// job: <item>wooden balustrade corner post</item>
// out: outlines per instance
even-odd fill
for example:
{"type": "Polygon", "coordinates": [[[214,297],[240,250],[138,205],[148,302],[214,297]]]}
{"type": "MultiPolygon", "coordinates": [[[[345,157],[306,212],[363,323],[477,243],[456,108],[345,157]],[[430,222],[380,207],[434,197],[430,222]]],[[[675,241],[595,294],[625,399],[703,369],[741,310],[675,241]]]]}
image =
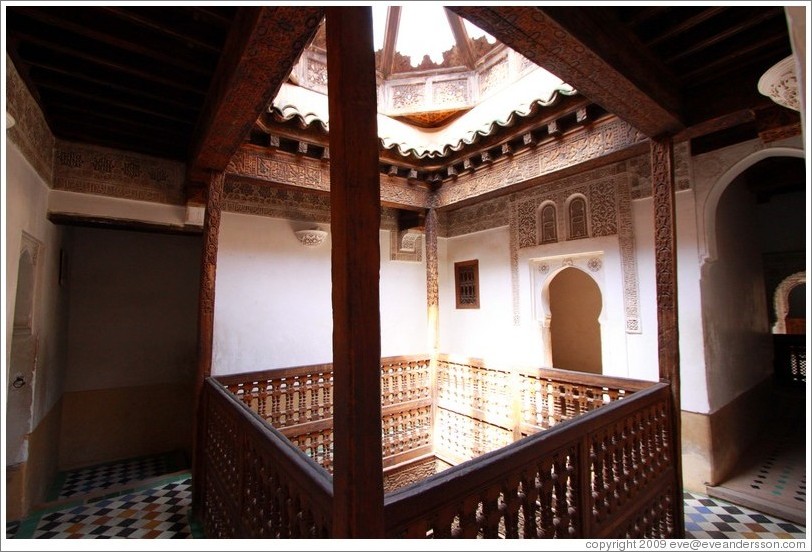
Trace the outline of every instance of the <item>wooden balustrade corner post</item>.
{"type": "Polygon", "coordinates": [[[675,472],[674,506],[675,512],[675,538],[684,538],[684,526],[682,488],[680,372],[677,291],[677,250],[675,192],[675,184],[673,168],[673,144],[670,136],[650,139],[653,198],[656,283],[658,333],[658,354],[660,379],[669,381],[671,393],[671,425],[673,461],[675,472]]]}
{"type": "Polygon", "coordinates": [[[580,533],[579,538],[594,538],[592,524],[592,504],[593,500],[592,491],[592,480],[590,450],[590,437],[589,433],[585,433],[579,441],[577,450],[578,452],[578,481],[579,491],[576,499],[579,503],[575,505],[579,516],[580,533]]]}
{"type": "Polygon", "coordinates": [[[510,379],[511,419],[513,435],[513,442],[519,441],[522,437],[521,424],[522,426],[522,376],[517,367],[513,366],[509,375],[510,379]]]}
{"type": "Polygon", "coordinates": [[[201,507],[204,461],[202,447],[206,441],[200,436],[204,435],[206,420],[203,410],[205,406],[202,396],[205,379],[211,375],[215,290],[218,245],[222,198],[225,178],[225,173],[211,173],[207,190],[207,200],[204,221],[198,313],[198,347],[197,370],[193,384],[193,418],[195,422],[193,433],[192,456],[192,513],[199,511],[201,507]]]}
{"type": "Polygon", "coordinates": [[[384,536],[381,395],[380,296],[380,176],[378,170],[377,100],[371,7],[326,7],[328,89],[331,201],[334,406],[333,536],[339,538],[380,538],[384,536]]]}

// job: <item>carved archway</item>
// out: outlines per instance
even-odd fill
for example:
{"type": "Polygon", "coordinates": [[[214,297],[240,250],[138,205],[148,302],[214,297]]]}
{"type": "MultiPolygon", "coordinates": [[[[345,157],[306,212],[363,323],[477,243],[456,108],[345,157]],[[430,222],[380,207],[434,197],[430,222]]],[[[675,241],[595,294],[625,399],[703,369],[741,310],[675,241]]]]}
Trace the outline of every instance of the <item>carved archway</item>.
{"type": "Polygon", "coordinates": [[[791,291],[797,286],[806,284],[806,274],[804,270],[791,275],[786,278],[777,286],[774,296],[774,305],[776,316],[776,321],[772,330],[774,334],[787,334],[786,322],[786,318],[789,312],[789,299],[791,291]]]}
{"type": "Polygon", "coordinates": [[[738,176],[757,163],[769,157],[788,157],[805,158],[804,150],[786,147],[773,147],[754,152],[741,159],[723,173],[713,185],[704,203],[702,216],[704,221],[706,250],[704,261],[709,262],[717,260],[718,256],[717,244],[716,217],[720,199],[727,188],[738,176]]]}

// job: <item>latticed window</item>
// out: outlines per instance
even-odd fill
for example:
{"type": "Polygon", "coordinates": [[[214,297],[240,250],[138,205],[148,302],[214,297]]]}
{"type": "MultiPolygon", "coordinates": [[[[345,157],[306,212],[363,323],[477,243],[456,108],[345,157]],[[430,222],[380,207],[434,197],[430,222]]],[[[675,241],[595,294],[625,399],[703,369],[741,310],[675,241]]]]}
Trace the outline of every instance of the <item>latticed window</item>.
{"type": "Polygon", "coordinates": [[[471,308],[472,309],[479,309],[479,298],[478,265],[478,260],[471,260],[455,263],[456,308],[461,309],[471,308]]]}
{"type": "Polygon", "coordinates": [[[586,212],[586,203],[584,199],[580,197],[576,197],[571,200],[569,204],[569,239],[588,238],[586,212]]]}
{"type": "Polygon", "coordinates": [[[557,241],[556,216],[556,211],[554,205],[548,204],[541,209],[541,244],[549,243],[553,243],[557,241]]]}

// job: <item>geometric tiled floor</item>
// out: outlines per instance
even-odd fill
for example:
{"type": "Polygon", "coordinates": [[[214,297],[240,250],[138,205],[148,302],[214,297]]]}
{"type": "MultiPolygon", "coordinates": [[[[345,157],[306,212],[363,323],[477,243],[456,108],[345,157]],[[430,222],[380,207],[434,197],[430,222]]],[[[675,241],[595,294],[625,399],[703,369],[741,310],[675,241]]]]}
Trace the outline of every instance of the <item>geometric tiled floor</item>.
{"type": "MultiPolygon", "coordinates": [[[[139,487],[136,481],[126,489],[119,489],[104,496],[95,495],[62,500],[50,508],[36,512],[21,522],[13,521],[6,524],[6,538],[27,538],[48,539],[71,538],[119,538],[140,539],[177,538],[202,538],[197,524],[190,523],[191,489],[191,475],[187,471],[144,482],[139,487]]],[[[718,499],[695,493],[685,492],[684,499],[686,537],[701,539],[804,539],[806,535],[805,527],[718,499]]],[[[122,469],[108,470],[109,474],[118,474],[128,470],[122,469]]],[[[141,466],[157,464],[143,461],[139,459],[141,466]]],[[[106,481],[101,480],[102,488],[110,488],[106,481]]]]}
{"type": "Polygon", "coordinates": [[[62,538],[129,538],[133,539],[192,538],[193,533],[189,519],[191,500],[191,477],[189,473],[172,476],[141,489],[134,489],[117,496],[102,498],[84,503],[63,505],[37,512],[20,523],[13,538],[57,539],[62,538]]]}
{"type": "Polygon", "coordinates": [[[806,534],[804,526],[788,522],[784,520],[762,514],[750,509],[728,503],[720,499],[694,493],[684,492],[684,503],[686,538],[707,539],[804,539],[806,534]]]}
{"type": "Polygon", "coordinates": [[[52,500],[57,500],[85,494],[91,491],[124,485],[177,471],[187,467],[179,452],[175,452],[108,463],[61,473],[57,476],[56,481],[48,498],[52,500]]]}

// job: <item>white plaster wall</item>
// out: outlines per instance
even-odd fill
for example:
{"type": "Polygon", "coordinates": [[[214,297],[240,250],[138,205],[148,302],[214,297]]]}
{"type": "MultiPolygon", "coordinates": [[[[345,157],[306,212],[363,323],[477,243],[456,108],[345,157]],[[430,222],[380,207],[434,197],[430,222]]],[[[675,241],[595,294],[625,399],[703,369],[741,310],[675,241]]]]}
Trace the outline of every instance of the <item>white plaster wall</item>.
{"type": "MultiPolygon", "coordinates": [[[[519,333],[513,326],[513,321],[508,227],[501,227],[444,240],[444,254],[440,259],[440,352],[463,355],[474,358],[480,358],[497,363],[520,363],[529,359],[522,357],[518,348],[520,344],[519,333]],[[474,259],[479,261],[480,309],[456,309],[456,299],[454,285],[454,263],[474,259]]],[[[535,358],[535,364],[540,366],[540,360],[535,358]]]]}
{"type": "MultiPolygon", "coordinates": [[[[222,216],[219,238],[215,302],[213,374],[218,375],[240,373],[276,368],[332,362],[331,235],[318,247],[303,247],[293,232],[312,225],[294,221],[225,212],[222,216]]],[[[426,352],[426,287],[425,262],[389,261],[389,232],[384,230],[380,232],[381,247],[380,298],[381,320],[381,355],[386,356],[426,352]]]]}
{"type": "Polygon", "coordinates": [[[27,232],[41,243],[39,255],[32,327],[39,340],[34,380],[28,383],[34,388],[31,429],[34,429],[61,397],[63,388],[65,347],[64,334],[66,295],[58,285],[59,257],[64,237],[63,229],[52,224],[46,220],[46,208],[49,188],[27,161],[14,143],[7,140],[5,152],[5,215],[6,309],[6,348],[3,393],[7,388],[11,342],[16,293],[18,264],[22,232],[27,232]]]}
{"type": "MultiPolygon", "coordinates": [[[[727,222],[722,221],[717,210],[720,199],[737,176],[759,161],[772,156],[805,157],[801,137],[792,138],[766,146],[758,140],[741,143],[692,158],[693,185],[695,190],[697,237],[701,277],[700,276],[701,303],[708,402],[707,411],[714,412],[767,377],[771,369],[770,345],[766,341],[767,324],[766,299],[757,298],[759,290],[763,290],[763,277],[760,257],[748,261],[742,256],[751,255],[760,242],[758,234],[746,235],[753,229],[742,229],[731,236],[725,233],[725,227],[738,227],[740,214],[732,216],[727,222]],[[728,251],[735,256],[719,263],[720,252],[728,251]],[[737,273],[731,266],[740,266],[741,271],[737,273]],[[754,245],[745,251],[744,245],[754,245]],[[754,272],[757,265],[759,273],[754,272]]],[[[753,221],[757,218],[755,209],[752,214],[753,221]]]]}
{"type": "MultiPolygon", "coordinates": [[[[681,387],[681,409],[705,414],[709,411],[707,380],[705,375],[704,340],[702,325],[699,260],[697,239],[695,202],[693,189],[676,192],[677,266],[680,371],[681,387]]],[[[653,201],[651,197],[632,201],[634,228],[640,290],[641,325],[644,331],[640,334],[627,334],[630,374],[649,380],[659,380],[657,330],[656,278],[654,248],[654,230],[653,201]]]]}
{"type": "Polygon", "coordinates": [[[68,335],[68,366],[66,388],[69,392],[191,382],[195,372],[197,349],[197,325],[201,240],[200,235],[175,235],[78,227],[73,229],[73,244],[68,260],[70,267],[70,309],[68,335]]]}
{"type": "Polygon", "coordinates": [[[50,213],[96,217],[117,220],[146,222],[171,226],[183,227],[187,221],[187,210],[186,206],[169,205],[152,202],[140,201],[59,190],[52,190],[48,199],[48,208],[50,213]]]}
{"type": "Polygon", "coordinates": [[[734,182],[725,192],[717,210],[716,225],[716,259],[705,263],[702,270],[702,308],[704,315],[705,348],[710,408],[715,411],[760,382],[772,373],[772,347],[757,224],[755,200],[745,187],[734,182]]]}

